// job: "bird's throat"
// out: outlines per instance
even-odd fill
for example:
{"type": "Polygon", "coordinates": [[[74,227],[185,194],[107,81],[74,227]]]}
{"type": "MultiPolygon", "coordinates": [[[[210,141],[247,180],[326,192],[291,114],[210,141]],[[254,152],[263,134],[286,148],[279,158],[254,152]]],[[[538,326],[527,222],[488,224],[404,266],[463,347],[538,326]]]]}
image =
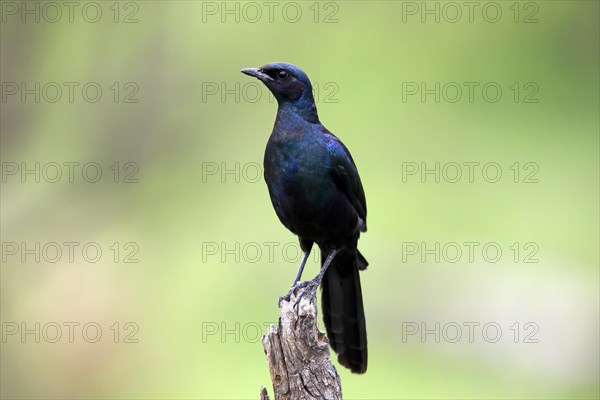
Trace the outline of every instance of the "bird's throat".
{"type": "Polygon", "coordinates": [[[319,120],[316,106],[312,94],[308,97],[306,94],[295,101],[280,101],[278,107],[277,118],[276,122],[285,120],[290,117],[299,117],[309,123],[319,123],[319,120]]]}

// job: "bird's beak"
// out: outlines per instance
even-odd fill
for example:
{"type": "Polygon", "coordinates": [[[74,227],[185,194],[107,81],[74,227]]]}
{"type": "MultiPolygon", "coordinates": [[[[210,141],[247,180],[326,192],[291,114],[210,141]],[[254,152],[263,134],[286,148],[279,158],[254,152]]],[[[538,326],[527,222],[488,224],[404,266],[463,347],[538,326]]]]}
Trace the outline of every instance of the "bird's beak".
{"type": "Polygon", "coordinates": [[[255,77],[264,82],[271,81],[273,81],[273,78],[263,72],[258,68],[246,68],[239,71],[247,75],[255,77]]]}

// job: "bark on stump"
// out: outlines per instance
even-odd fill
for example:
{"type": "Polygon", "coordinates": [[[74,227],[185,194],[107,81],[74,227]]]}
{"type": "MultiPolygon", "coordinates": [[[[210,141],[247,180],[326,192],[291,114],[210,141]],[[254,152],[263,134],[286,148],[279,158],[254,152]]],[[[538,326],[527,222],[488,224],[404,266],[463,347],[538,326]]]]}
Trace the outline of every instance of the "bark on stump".
{"type": "MultiPolygon", "coordinates": [[[[318,330],[316,325],[317,319],[316,296],[312,296],[311,290],[306,290],[298,300],[298,292],[304,289],[294,289],[289,302],[282,299],[278,326],[271,325],[267,334],[262,336],[262,341],[270,372],[274,393],[275,400],[318,399],[342,399],[341,381],[337,372],[330,359],[329,345],[326,335],[318,330]]],[[[270,399],[264,386],[261,390],[261,400],[270,399]]]]}

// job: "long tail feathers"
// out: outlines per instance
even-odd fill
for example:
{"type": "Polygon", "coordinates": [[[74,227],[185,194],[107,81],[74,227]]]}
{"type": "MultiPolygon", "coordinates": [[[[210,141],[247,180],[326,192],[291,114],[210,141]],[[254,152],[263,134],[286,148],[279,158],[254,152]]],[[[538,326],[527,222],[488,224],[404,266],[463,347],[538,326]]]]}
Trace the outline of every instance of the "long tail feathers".
{"type": "MultiPolygon", "coordinates": [[[[359,269],[364,269],[369,264],[357,250],[349,250],[343,249],[336,255],[324,276],[322,282],[322,311],[328,338],[333,349],[338,355],[338,361],[355,373],[365,373],[367,368],[367,340],[366,327],[359,274],[359,269]]],[[[322,253],[323,262],[326,254],[322,253]]]]}

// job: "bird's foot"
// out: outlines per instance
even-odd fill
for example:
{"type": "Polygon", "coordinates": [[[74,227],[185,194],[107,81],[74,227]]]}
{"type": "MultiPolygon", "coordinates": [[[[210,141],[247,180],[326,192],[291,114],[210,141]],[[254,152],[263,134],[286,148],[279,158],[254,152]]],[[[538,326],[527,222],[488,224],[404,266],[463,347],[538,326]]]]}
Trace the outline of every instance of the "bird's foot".
{"type": "MultiPolygon", "coordinates": [[[[293,285],[287,294],[278,298],[278,307],[281,308],[281,304],[284,299],[287,303],[291,300],[291,296],[294,292],[295,291],[303,288],[310,284],[310,281],[301,281],[293,285]]],[[[305,291],[301,292],[302,293],[305,291]]]]}
{"type": "Polygon", "coordinates": [[[283,296],[279,296],[278,301],[278,308],[281,308],[281,304],[284,299],[287,303],[288,302],[290,301],[291,291],[285,295],[283,296]]]}
{"type": "Polygon", "coordinates": [[[305,295],[308,291],[310,295],[309,300],[316,299],[316,294],[318,286],[319,286],[320,280],[314,279],[310,281],[303,282],[302,289],[299,293],[294,304],[295,307],[305,295]]]}

